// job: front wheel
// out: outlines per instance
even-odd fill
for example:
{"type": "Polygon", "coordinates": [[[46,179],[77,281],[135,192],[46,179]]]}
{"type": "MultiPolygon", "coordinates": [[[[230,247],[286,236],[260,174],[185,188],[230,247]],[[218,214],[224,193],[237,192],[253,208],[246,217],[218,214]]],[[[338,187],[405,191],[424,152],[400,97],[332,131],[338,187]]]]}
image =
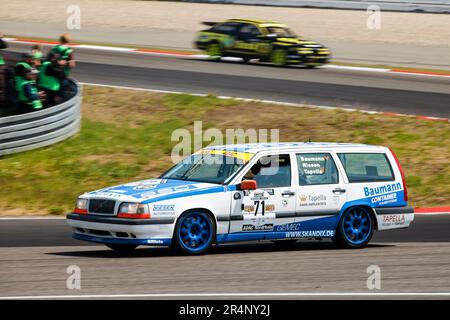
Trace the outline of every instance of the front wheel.
{"type": "Polygon", "coordinates": [[[332,239],[338,246],[349,248],[360,248],[366,246],[373,236],[374,228],[374,222],[372,216],[368,210],[368,209],[361,207],[353,207],[346,210],[340,220],[336,236],[332,239]]]}
{"type": "Polygon", "coordinates": [[[220,58],[222,55],[222,50],[220,44],[216,42],[215,42],[208,44],[208,46],[206,47],[206,51],[209,57],[213,59],[220,59],[220,58]]]}
{"type": "Polygon", "coordinates": [[[130,244],[106,244],[107,247],[119,253],[123,254],[130,253],[135,249],[139,246],[138,245],[130,244]]]}
{"type": "Polygon", "coordinates": [[[281,67],[282,66],[286,66],[287,64],[287,54],[286,50],[280,49],[274,49],[271,54],[270,59],[273,65],[281,67]]]}
{"type": "Polygon", "coordinates": [[[180,217],[176,225],[174,238],[176,246],[183,253],[192,255],[205,253],[212,246],[213,240],[215,237],[215,225],[210,215],[202,211],[192,211],[184,214],[180,217]]]}

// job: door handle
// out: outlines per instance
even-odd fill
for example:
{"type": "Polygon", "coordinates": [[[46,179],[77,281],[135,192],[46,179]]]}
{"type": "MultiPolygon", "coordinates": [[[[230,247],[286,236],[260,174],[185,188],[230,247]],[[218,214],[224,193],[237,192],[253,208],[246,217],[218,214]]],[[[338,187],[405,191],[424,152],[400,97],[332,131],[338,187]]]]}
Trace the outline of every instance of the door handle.
{"type": "Polygon", "coordinates": [[[346,191],[346,190],[341,188],[337,188],[331,191],[334,193],[345,193],[346,191]]]}
{"type": "Polygon", "coordinates": [[[295,192],[291,191],[284,191],[281,195],[284,197],[290,197],[295,196],[295,192]]]}

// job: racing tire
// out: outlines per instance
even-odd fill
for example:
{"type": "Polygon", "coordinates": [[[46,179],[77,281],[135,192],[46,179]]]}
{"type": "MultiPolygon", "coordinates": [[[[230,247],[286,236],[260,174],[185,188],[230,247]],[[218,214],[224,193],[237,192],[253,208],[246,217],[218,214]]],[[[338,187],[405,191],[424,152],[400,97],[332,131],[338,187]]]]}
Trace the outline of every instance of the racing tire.
{"type": "Polygon", "coordinates": [[[185,212],[178,220],[175,229],[173,242],[174,242],[173,248],[182,253],[188,255],[199,255],[208,251],[211,247],[216,236],[216,226],[211,216],[207,212],[199,210],[185,212]]]}
{"type": "Polygon", "coordinates": [[[135,249],[139,246],[138,245],[130,244],[105,244],[107,247],[113,250],[118,253],[125,254],[130,253],[135,249]]]}
{"type": "Polygon", "coordinates": [[[344,248],[361,248],[366,246],[373,236],[375,223],[372,215],[368,209],[363,207],[351,207],[345,211],[340,220],[335,237],[331,239],[337,246],[344,248]]]}
{"type": "Polygon", "coordinates": [[[283,49],[274,49],[271,54],[270,56],[270,60],[273,65],[278,67],[282,67],[287,65],[287,51],[283,49]]]}
{"type": "Polygon", "coordinates": [[[220,60],[220,59],[222,55],[222,50],[221,45],[217,42],[213,42],[209,44],[208,44],[206,48],[206,52],[208,56],[212,59],[216,60],[220,60]]]}
{"type": "Polygon", "coordinates": [[[250,62],[251,58],[247,57],[242,57],[242,63],[246,64],[250,62]]]}

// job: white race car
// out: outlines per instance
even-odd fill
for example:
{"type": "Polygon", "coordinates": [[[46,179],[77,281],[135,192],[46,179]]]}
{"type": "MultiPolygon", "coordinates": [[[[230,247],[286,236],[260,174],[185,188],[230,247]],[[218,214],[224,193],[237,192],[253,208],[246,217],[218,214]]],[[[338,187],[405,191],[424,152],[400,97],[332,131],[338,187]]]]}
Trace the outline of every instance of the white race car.
{"type": "Polygon", "coordinates": [[[287,243],[302,239],[317,239],[330,238],[341,246],[357,248],[365,246],[370,240],[374,231],[408,227],[414,218],[413,208],[407,205],[407,190],[402,169],[394,153],[386,147],[355,144],[321,143],[267,143],[208,147],[193,154],[171,168],[157,179],[145,180],[107,188],[81,195],[77,200],[74,212],[67,215],[68,224],[73,227],[75,239],[103,243],[116,251],[130,251],[140,245],[173,246],[188,254],[202,254],[214,244],[250,240],[270,240],[287,243]]]}

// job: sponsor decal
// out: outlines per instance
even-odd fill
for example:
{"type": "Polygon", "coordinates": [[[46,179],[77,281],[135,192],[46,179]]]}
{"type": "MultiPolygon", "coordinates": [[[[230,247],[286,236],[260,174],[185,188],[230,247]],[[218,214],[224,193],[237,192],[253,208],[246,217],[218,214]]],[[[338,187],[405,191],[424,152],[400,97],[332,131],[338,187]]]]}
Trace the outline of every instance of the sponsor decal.
{"type": "Polygon", "coordinates": [[[404,225],[406,221],[406,218],[404,214],[397,214],[395,215],[383,215],[383,219],[382,224],[384,227],[391,226],[393,226],[404,225]]]}
{"type": "Polygon", "coordinates": [[[174,211],[175,207],[175,205],[153,205],[153,211],[174,211]]]}
{"type": "Polygon", "coordinates": [[[150,244],[162,244],[165,242],[162,240],[158,240],[151,239],[147,240],[147,243],[150,244]]]}
{"type": "Polygon", "coordinates": [[[283,199],[282,202],[283,207],[287,207],[289,203],[290,202],[286,199],[283,199]]]}
{"type": "Polygon", "coordinates": [[[301,195],[299,196],[300,200],[300,206],[326,206],[327,204],[327,197],[323,194],[319,194],[321,195],[301,195]]]}
{"type": "Polygon", "coordinates": [[[166,205],[167,204],[161,205],[160,205],[154,204],[151,211],[152,216],[156,217],[161,216],[171,216],[175,215],[175,205],[170,205],[172,204],[166,205]]]}
{"type": "Polygon", "coordinates": [[[364,195],[367,197],[380,195],[403,190],[402,189],[402,185],[399,181],[395,183],[387,184],[382,186],[374,187],[363,187],[364,195]]]}
{"type": "Polygon", "coordinates": [[[275,210],[275,205],[273,204],[266,204],[265,200],[259,201],[261,200],[255,200],[253,204],[249,205],[243,205],[242,203],[242,209],[244,213],[249,214],[256,216],[259,214],[264,217],[267,213],[273,213],[275,210]]]}
{"type": "Polygon", "coordinates": [[[262,189],[260,190],[264,190],[263,191],[268,193],[268,195],[274,195],[274,189],[262,189]]]}
{"type": "Polygon", "coordinates": [[[335,233],[335,230],[312,230],[308,231],[298,231],[286,232],[285,234],[286,238],[317,238],[330,237],[334,237],[335,233]]]}
{"type": "Polygon", "coordinates": [[[247,224],[249,225],[243,225],[242,227],[242,231],[246,232],[251,231],[272,231],[274,225],[272,224],[257,225],[253,225],[247,224]]]}
{"type": "Polygon", "coordinates": [[[243,211],[246,213],[254,213],[255,211],[255,206],[253,205],[245,205],[243,211]]]}
{"type": "Polygon", "coordinates": [[[251,200],[266,200],[269,198],[265,196],[265,192],[263,191],[253,192],[253,198],[252,196],[251,200]]]}
{"type": "Polygon", "coordinates": [[[329,155],[319,156],[307,156],[301,155],[300,157],[302,169],[305,175],[323,175],[325,172],[325,162],[329,159],[329,155]]]}
{"type": "Polygon", "coordinates": [[[374,197],[371,198],[371,203],[380,206],[392,203],[396,203],[397,201],[397,193],[389,193],[391,194],[387,194],[374,197]]]}
{"type": "Polygon", "coordinates": [[[276,226],[276,227],[275,231],[280,232],[295,231],[299,231],[300,229],[300,223],[296,223],[294,224],[288,224],[280,225],[276,226]]]}

